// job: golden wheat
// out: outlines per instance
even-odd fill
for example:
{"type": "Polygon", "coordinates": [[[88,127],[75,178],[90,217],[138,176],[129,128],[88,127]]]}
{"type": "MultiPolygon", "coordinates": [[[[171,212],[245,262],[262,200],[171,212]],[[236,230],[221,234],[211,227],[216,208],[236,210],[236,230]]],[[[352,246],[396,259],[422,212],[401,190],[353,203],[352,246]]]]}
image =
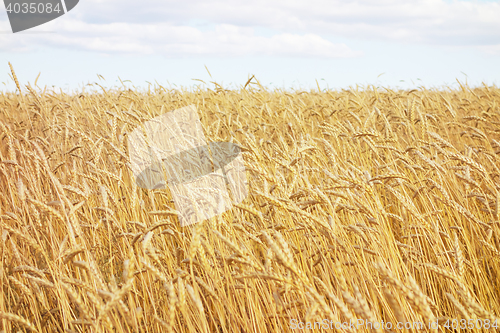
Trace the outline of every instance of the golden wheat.
{"type": "MultiPolygon", "coordinates": [[[[0,331],[79,332],[292,332],[291,320],[314,322],[323,319],[341,323],[362,319],[378,322],[423,322],[468,319],[496,320],[500,315],[500,267],[500,168],[500,89],[492,87],[402,91],[369,87],[335,91],[295,91],[267,90],[251,78],[241,90],[228,90],[217,84],[213,89],[175,90],[155,85],[149,92],[115,89],[68,94],[21,85],[11,65],[16,93],[0,93],[0,278],[5,281],[0,299],[0,331]],[[164,112],[195,104],[208,142],[229,141],[241,146],[250,195],[225,213],[190,227],[179,226],[180,209],[169,189],[144,190],[138,186],[128,157],[128,132],[164,112]]],[[[369,332],[365,326],[355,330],[348,327],[340,331],[369,332]]]]}

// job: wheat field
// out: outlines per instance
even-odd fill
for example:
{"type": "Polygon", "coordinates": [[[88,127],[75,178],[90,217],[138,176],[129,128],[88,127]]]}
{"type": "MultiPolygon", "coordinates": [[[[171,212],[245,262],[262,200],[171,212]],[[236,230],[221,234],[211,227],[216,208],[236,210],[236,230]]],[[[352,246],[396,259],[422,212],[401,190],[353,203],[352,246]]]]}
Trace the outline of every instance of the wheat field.
{"type": "Polygon", "coordinates": [[[375,332],[453,332],[452,322],[456,332],[492,331],[500,312],[500,91],[497,87],[424,89],[401,91],[371,87],[334,91],[286,91],[265,89],[254,79],[238,90],[227,90],[222,87],[175,90],[156,85],[145,91],[115,88],[69,94],[19,84],[16,92],[0,94],[0,332],[296,332],[303,324],[304,331],[375,332]],[[202,223],[180,228],[169,190],[143,190],[135,184],[128,157],[127,134],[139,124],[160,114],[192,104],[196,106],[208,141],[232,141],[242,147],[250,195],[233,209],[202,223]],[[419,327],[414,323],[439,323],[439,330],[419,327]]]}

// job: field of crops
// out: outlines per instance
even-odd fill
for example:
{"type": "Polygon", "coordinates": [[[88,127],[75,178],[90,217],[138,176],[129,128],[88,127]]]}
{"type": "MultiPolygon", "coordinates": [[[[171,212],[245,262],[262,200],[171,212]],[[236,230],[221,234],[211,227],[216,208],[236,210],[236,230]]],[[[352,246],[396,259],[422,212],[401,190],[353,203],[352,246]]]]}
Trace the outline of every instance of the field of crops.
{"type": "Polygon", "coordinates": [[[19,85],[16,93],[0,93],[0,331],[77,332],[283,332],[308,325],[348,332],[423,332],[416,323],[456,326],[474,327],[475,332],[494,326],[500,312],[500,89],[493,87],[400,91],[370,87],[337,91],[282,91],[265,89],[253,80],[239,90],[225,90],[220,85],[191,91],[169,90],[157,85],[148,91],[117,89],[67,94],[19,85]],[[126,135],[141,123],[156,116],[189,105],[196,105],[207,140],[234,142],[242,147],[250,195],[239,205],[217,217],[184,228],[180,227],[169,189],[145,190],[136,185],[130,167],[126,135]],[[397,322],[403,323],[408,329],[398,329],[397,322]],[[352,326],[341,323],[365,323],[352,326]]]}

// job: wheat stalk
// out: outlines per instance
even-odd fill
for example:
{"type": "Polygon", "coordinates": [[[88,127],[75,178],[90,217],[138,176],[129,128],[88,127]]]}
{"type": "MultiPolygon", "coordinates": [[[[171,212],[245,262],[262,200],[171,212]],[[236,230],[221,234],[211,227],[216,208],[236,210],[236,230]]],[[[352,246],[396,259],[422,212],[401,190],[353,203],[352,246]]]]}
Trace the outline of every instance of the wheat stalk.
{"type": "Polygon", "coordinates": [[[17,315],[11,313],[1,312],[0,313],[0,318],[13,322],[14,322],[26,328],[31,331],[36,332],[38,332],[37,328],[27,320],[24,318],[17,315]]]}

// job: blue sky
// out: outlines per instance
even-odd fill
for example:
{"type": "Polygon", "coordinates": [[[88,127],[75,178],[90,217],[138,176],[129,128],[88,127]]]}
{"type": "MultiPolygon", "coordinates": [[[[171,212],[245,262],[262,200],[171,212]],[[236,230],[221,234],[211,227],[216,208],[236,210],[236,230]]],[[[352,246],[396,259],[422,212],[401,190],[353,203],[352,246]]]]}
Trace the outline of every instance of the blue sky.
{"type": "Polygon", "coordinates": [[[288,89],[314,89],[319,84],[321,88],[342,89],[357,85],[374,85],[392,88],[437,87],[458,87],[457,79],[475,86],[483,83],[500,86],[500,1],[388,0],[339,1],[335,0],[255,0],[251,3],[242,0],[192,1],[148,0],[82,0],[72,11],[53,21],[23,32],[12,35],[4,6],[0,6],[0,90],[14,90],[14,85],[9,76],[8,61],[12,63],[22,84],[33,83],[40,72],[37,86],[62,88],[65,92],[80,90],[89,83],[98,82],[106,87],[121,86],[119,78],[129,87],[147,88],[149,82],[173,88],[203,85],[198,79],[212,87],[211,80],[230,88],[241,87],[252,74],[265,86],[288,89]]]}

